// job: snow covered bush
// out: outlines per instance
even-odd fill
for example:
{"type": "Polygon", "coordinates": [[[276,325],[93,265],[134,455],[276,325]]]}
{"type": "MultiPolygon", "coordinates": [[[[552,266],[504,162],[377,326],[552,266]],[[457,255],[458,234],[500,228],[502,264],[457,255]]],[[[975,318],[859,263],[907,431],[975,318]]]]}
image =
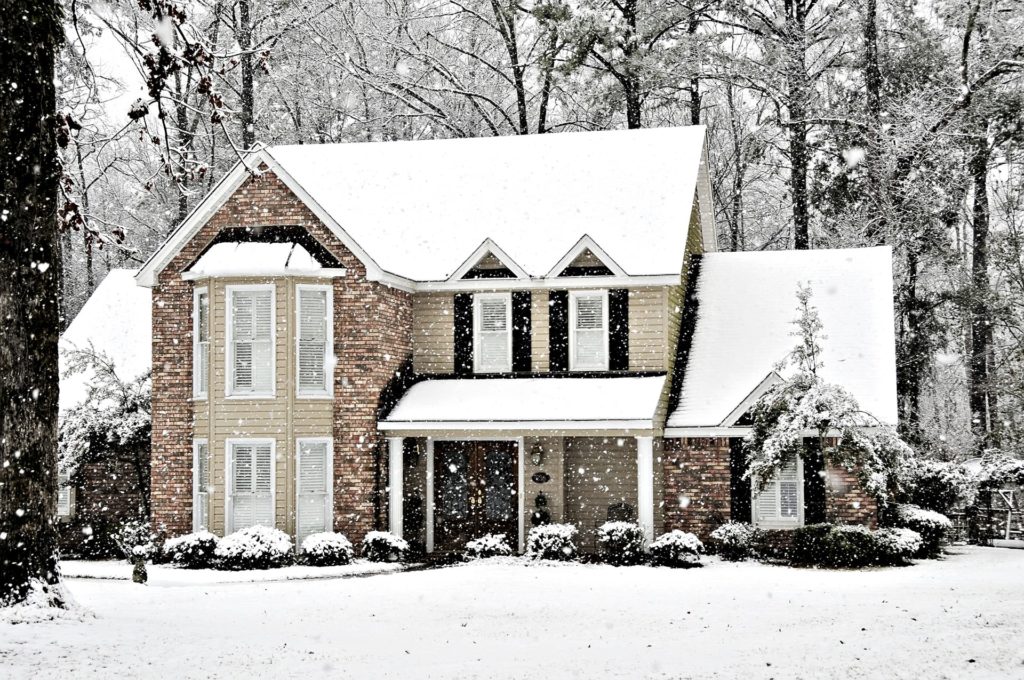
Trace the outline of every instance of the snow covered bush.
{"type": "Polygon", "coordinates": [[[950,512],[958,502],[969,500],[973,493],[973,480],[961,464],[934,460],[919,461],[912,476],[910,500],[913,504],[926,509],[944,513],[950,512]]]}
{"type": "Polygon", "coordinates": [[[830,568],[857,568],[879,564],[879,548],[873,533],[866,527],[858,525],[835,525],[827,524],[808,525],[794,530],[793,541],[790,556],[794,563],[807,566],[820,566],[830,568]]]}
{"type": "Polygon", "coordinates": [[[218,542],[218,538],[213,534],[204,530],[167,540],[163,546],[163,554],[168,561],[178,566],[190,569],[196,569],[211,568],[214,564],[218,542]]]}
{"type": "Polygon", "coordinates": [[[756,531],[754,527],[748,523],[730,521],[711,532],[710,537],[716,553],[726,560],[737,561],[751,557],[753,552],[753,542],[756,531]]]}
{"type": "Polygon", "coordinates": [[[982,464],[977,480],[981,487],[990,489],[1012,485],[1024,485],[1024,459],[1020,459],[998,451],[994,451],[987,454],[982,464]]]}
{"type": "Polygon", "coordinates": [[[557,560],[566,561],[574,559],[578,551],[576,540],[578,532],[574,525],[553,523],[534,527],[529,531],[527,539],[527,554],[535,559],[557,560]]]}
{"type": "Polygon", "coordinates": [[[618,521],[609,521],[599,527],[597,533],[597,542],[605,560],[611,564],[622,565],[631,565],[639,563],[645,559],[644,546],[644,533],[642,528],[634,522],[618,521]]]}
{"type": "Polygon", "coordinates": [[[894,515],[894,520],[897,526],[910,529],[918,533],[922,540],[922,545],[915,557],[930,558],[938,557],[942,551],[942,547],[948,533],[952,528],[952,522],[943,514],[908,504],[898,506],[894,515]]]}
{"type": "Polygon", "coordinates": [[[304,563],[314,566],[329,566],[346,565],[350,563],[354,555],[354,549],[350,541],[343,534],[334,532],[322,532],[309,535],[303,541],[301,547],[301,555],[304,563]]]}
{"type": "Polygon", "coordinates": [[[281,530],[257,525],[240,530],[225,537],[219,541],[215,552],[218,567],[227,570],[241,570],[277,568],[288,565],[292,560],[293,543],[288,535],[281,530]]]}
{"type": "Polygon", "coordinates": [[[674,530],[660,536],[651,544],[650,548],[652,563],[659,566],[665,566],[677,568],[686,568],[700,566],[700,555],[705,548],[696,535],[678,530],[674,530]]]}
{"type": "Polygon", "coordinates": [[[407,556],[409,549],[409,544],[403,539],[388,532],[378,531],[371,531],[365,536],[362,546],[362,555],[373,562],[400,562],[407,556]]]}
{"type": "Polygon", "coordinates": [[[148,560],[152,558],[156,551],[155,536],[152,532],[148,522],[138,521],[129,521],[123,523],[115,534],[115,540],[126,559],[132,562],[148,560]]]}
{"type": "Polygon", "coordinates": [[[880,564],[902,564],[919,552],[923,544],[921,535],[909,528],[881,528],[874,533],[880,564]]]}
{"type": "Polygon", "coordinates": [[[465,546],[465,557],[469,559],[480,559],[501,556],[507,556],[511,555],[513,551],[506,538],[506,534],[493,534],[489,533],[476,539],[468,541],[465,546]]]}

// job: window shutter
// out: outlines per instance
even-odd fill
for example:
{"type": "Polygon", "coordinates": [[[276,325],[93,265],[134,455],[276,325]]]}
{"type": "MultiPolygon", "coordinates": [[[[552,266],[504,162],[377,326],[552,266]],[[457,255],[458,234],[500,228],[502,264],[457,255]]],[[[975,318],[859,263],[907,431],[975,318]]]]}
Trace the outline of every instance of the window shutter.
{"type": "Polygon", "coordinates": [[[331,530],[331,523],[328,514],[329,473],[329,452],[327,442],[303,442],[299,444],[297,498],[296,543],[301,546],[302,541],[311,534],[331,530]]]}
{"type": "Polygon", "coordinates": [[[568,300],[568,290],[550,291],[549,298],[549,371],[554,372],[567,371],[569,367],[568,326],[569,319],[568,300]]]}
{"type": "Polygon", "coordinates": [[[463,376],[473,374],[473,298],[471,293],[459,293],[454,296],[454,372],[458,375],[463,376]]]}
{"type": "Polygon", "coordinates": [[[627,289],[613,289],[608,292],[609,348],[609,370],[625,371],[629,369],[629,293],[627,289]]]}
{"type": "Polygon", "coordinates": [[[481,316],[477,321],[477,348],[479,355],[476,359],[476,372],[485,373],[511,371],[509,358],[511,337],[508,299],[503,297],[480,297],[477,312],[481,316]]]}
{"type": "Polygon", "coordinates": [[[300,391],[323,393],[327,391],[327,383],[325,367],[326,363],[328,310],[327,309],[327,290],[299,289],[299,298],[298,385],[300,391]]]}
{"type": "Polygon", "coordinates": [[[822,523],[826,521],[826,493],[824,472],[825,468],[820,439],[815,438],[805,439],[805,450],[803,458],[804,508],[804,520],[806,524],[822,523]]]}
{"type": "Polygon", "coordinates": [[[749,478],[744,479],[744,475],[747,469],[746,457],[743,447],[743,438],[730,438],[729,442],[730,448],[730,475],[731,519],[736,522],[751,522],[751,483],[749,478]]]}
{"type": "Polygon", "coordinates": [[[603,294],[596,295],[579,295],[575,297],[574,340],[572,369],[577,370],[603,370],[607,368],[605,314],[605,298],[603,294]]]}
{"type": "Polygon", "coordinates": [[[513,291],[512,296],[513,324],[512,331],[512,370],[518,372],[530,372],[532,367],[532,314],[531,310],[532,298],[530,291],[513,291]]]}

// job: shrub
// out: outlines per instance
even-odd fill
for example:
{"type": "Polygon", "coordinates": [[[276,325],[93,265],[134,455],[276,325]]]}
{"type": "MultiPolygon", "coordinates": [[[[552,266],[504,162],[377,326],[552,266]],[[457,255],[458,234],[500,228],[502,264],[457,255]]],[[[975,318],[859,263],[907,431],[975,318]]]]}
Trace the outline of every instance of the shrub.
{"type": "Polygon", "coordinates": [[[350,541],[342,533],[328,532],[310,534],[303,541],[301,547],[301,555],[304,563],[314,566],[331,566],[346,565],[350,563],[354,554],[354,550],[350,541]]]}
{"type": "Polygon", "coordinates": [[[751,524],[729,521],[711,532],[710,537],[715,550],[723,559],[731,561],[738,561],[753,556],[753,543],[756,531],[751,524]]]}
{"type": "Polygon", "coordinates": [[[132,562],[140,560],[144,561],[152,558],[156,551],[156,536],[152,533],[148,522],[131,520],[123,523],[117,531],[114,538],[125,558],[132,562]]]}
{"type": "Polygon", "coordinates": [[[597,542],[607,562],[611,564],[622,565],[638,564],[645,559],[644,547],[644,533],[642,528],[636,523],[624,521],[609,521],[599,527],[597,533],[597,542]]]}
{"type": "Polygon", "coordinates": [[[557,560],[566,561],[574,559],[578,551],[576,544],[576,539],[578,532],[575,526],[570,524],[547,524],[531,528],[527,538],[527,554],[535,559],[557,560]]]}
{"type": "Polygon", "coordinates": [[[878,564],[879,560],[879,550],[875,537],[868,528],[858,525],[847,525],[816,524],[798,528],[794,531],[791,560],[797,564],[821,566],[831,568],[856,568],[878,564]]]}
{"type": "Polygon", "coordinates": [[[362,547],[362,554],[372,562],[396,562],[401,561],[406,557],[409,550],[409,544],[403,539],[388,532],[378,531],[371,531],[365,536],[362,547]]]}
{"type": "Polygon", "coordinates": [[[910,498],[913,504],[926,509],[942,513],[950,512],[958,502],[967,500],[971,494],[973,483],[971,478],[962,465],[949,462],[927,460],[919,463],[914,473],[910,498]]]}
{"type": "Polygon", "coordinates": [[[700,554],[705,549],[702,543],[694,534],[678,530],[674,530],[658,537],[651,545],[652,564],[677,568],[686,568],[700,566],[700,554]]]}
{"type": "Polygon", "coordinates": [[[465,556],[469,559],[479,559],[511,555],[513,551],[506,538],[506,534],[491,534],[489,533],[476,539],[468,541],[465,546],[465,556]]]}
{"type": "Polygon", "coordinates": [[[163,546],[163,554],[170,563],[189,569],[200,569],[214,566],[218,539],[215,535],[207,531],[200,531],[167,540],[163,546]]]}
{"type": "Polygon", "coordinates": [[[944,515],[912,505],[901,505],[896,508],[895,517],[895,522],[897,526],[911,529],[919,534],[922,540],[922,545],[915,557],[930,558],[938,557],[942,551],[942,546],[949,531],[952,527],[952,522],[944,515]]]}
{"type": "Polygon", "coordinates": [[[218,568],[230,570],[267,569],[285,566],[292,561],[292,541],[286,533],[277,529],[263,526],[253,526],[236,532],[225,537],[219,541],[215,554],[218,559],[218,568]]]}
{"type": "Polygon", "coordinates": [[[879,564],[903,564],[920,551],[923,544],[920,534],[910,529],[904,528],[884,528],[874,532],[879,564]]]}

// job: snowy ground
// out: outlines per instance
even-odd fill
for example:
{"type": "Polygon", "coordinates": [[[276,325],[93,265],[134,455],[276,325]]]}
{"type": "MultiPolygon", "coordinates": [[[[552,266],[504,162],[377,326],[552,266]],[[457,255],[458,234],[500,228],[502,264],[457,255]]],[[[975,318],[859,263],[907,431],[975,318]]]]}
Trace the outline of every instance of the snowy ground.
{"type": "Polygon", "coordinates": [[[20,625],[0,624],[0,675],[6,678],[55,677],[217,677],[368,677],[729,678],[1024,678],[1024,551],[957,547],[953,556],[911,567],[852,572],[802,570],[753,564],[714,563],[704,569],[684,571],[580,565],[527,565],[515,560],[351,579],[140,587],[120,580],[68,579],[71,592],[95,617],[20,625]]]}

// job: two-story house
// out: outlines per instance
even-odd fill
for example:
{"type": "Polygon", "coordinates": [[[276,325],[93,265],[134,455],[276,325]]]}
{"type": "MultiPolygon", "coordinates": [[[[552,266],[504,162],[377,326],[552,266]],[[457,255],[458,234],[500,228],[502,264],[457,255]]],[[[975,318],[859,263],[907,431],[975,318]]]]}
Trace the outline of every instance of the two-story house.
{"type": "Polygon", "coordinates": [[[759,521],[767,526],[794,526],[804,519],[806,503],[841,520],[870,522],[874,509],[846,471],[790,470],[758,497],[744,481],[739,445],[745,410],[772,380],[772,367],[790,348],[797,281],[818,285],[836,373],[887,422],[895,421],[895,380],[888,250],[718,254],[704,128],[694,127],[485,139],[270,147],[255,151],[237,165],[137,273],[137,283],[152,289],[153,394],[152,517],[155,526],[173,535],[204,527],[223,534],[254,524],[276,525],[297,538],[333,528],[357,540],[373,528],[387,528],[434,551],[460,548],[467,539],[489,532],[503,532],[521,549],[531,523],[541,518],[577,524],[584,548],[594,548],[594,529],[609,518],[634,518],[650,536],[676,527],[706,533],[730,517],[759,521]],[[802,476],[829,473],[829,498],[804,498],[802,476]]]}

